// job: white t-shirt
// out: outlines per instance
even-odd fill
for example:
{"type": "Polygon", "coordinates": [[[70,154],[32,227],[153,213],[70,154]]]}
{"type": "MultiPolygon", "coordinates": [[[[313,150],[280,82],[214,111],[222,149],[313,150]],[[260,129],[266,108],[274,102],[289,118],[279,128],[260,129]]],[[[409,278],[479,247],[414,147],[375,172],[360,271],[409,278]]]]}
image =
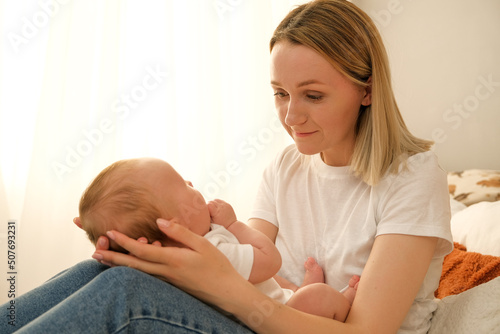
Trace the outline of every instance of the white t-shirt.
{"type": "MultiPolygon", "coordinates": [[[[226,256],[238,273],[248,280],[252,269],[254,258],[252,245],[248,244],[240,244],[237,238],[223,226],[215,224],[211,224],[211,230],[204,237],[206,238],[226,256]]],[[[281,303],[285,304],[292,295],[294,291],[287,289],[282,289],[276,281],[272,278],[260,283],[254,284],[260,291],[281,303]]]]}
{"type": "Polygon", "coordinates": [[[341,292],[347,287],[349,279],[355,274],[361,276],[376,237],[383,234],[402,234],[439,237],[437,248],[424,282],[399,333],[426,333],[430,325],[430,319],[436,307],[433,294],[439,283],[443,257],[453,249],[450,227],[450,208],[446,174],[439,166],[435,154],[429,151],[411,156],[407,162],[408,169],[396,174],[388,174],[377,185],[372,187],[350,173],[349,167],[334,167],[326,165],[319,155],[304,155],[297,151],[294,144],[282,151],[271,165],[265,170],[251,217],[265,220],[279,227],[276,244],[282,256],[283,264],[279,274],[299,286],[305,274],[304,263],[308,257],[313,257],[324,270],[326,283],[341,292]]]}

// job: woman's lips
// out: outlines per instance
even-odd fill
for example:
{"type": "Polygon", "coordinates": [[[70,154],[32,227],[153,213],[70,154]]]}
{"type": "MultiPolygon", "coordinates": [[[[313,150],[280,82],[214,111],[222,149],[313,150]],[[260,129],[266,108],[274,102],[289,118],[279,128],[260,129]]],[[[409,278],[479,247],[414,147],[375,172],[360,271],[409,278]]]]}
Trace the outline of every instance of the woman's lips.
{"type": "Polygon", "coordinates": [[[316,131],[308,132],[300,132],[294,131],[294,136],[299,138],[303,138],[313,135],[313,134],[317,132],[316,131]]]}

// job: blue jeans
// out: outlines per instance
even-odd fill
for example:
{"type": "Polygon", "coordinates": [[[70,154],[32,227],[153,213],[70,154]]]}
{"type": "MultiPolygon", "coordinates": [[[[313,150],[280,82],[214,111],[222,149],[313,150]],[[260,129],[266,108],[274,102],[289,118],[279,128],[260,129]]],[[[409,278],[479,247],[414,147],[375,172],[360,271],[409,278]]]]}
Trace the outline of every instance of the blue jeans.
{"type": "Polygon", "coordinates": [[[17,333],[223,333],[239,333],[244,334],[253,333],[250,329],[230,319],[204,303],[169,284],[145,273],[126,267],[118,267],[110,268],[92,260],[88,260],[80,263],[56,276],[41,286],[15,299],[15,326],[9,324],[9,315],[13,315],[9,307],[9,303],[0,306],[0,333],[10,333],[17,330],[17,333]]]}

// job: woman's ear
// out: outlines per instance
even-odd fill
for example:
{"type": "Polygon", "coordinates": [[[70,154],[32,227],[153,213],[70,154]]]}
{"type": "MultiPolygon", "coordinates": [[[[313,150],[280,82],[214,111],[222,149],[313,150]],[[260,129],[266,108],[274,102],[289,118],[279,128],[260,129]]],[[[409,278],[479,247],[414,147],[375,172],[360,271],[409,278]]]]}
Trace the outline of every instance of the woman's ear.
{"type": "Polygon", "coordinates": [[[83,229],[81,223],[80,219],[79,217],[75,217],[73,220],[74,224],[80,228],[81,229],[83,229]]]}
{"type": "Polygon", "coordinates": [[[367,106],[371,105],[372,101],[372,77],[370,76],[366,82],[367,86],[362,90],[364,90],[364,94],[363,99],[360,105],[367,106]]]}

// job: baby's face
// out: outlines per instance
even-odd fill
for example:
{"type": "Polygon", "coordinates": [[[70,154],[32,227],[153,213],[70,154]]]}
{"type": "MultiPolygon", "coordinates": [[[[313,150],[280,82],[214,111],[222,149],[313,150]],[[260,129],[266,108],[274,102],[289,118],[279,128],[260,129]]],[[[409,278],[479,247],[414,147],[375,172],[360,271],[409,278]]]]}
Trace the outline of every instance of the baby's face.
{"type": "Polygon", "coordinates": [[[185,226],[196,234],[203,235],[207,233],[210,229],[210,216],[207,205],[204,198],[200,192],[194,188],[190,182],[183,179],[174,168],[164,161],[157,159],[148,159],[141,161],[142,178],[148,183],[158,201],[165,219],[177,219],[177,222],[185,226]]]}

